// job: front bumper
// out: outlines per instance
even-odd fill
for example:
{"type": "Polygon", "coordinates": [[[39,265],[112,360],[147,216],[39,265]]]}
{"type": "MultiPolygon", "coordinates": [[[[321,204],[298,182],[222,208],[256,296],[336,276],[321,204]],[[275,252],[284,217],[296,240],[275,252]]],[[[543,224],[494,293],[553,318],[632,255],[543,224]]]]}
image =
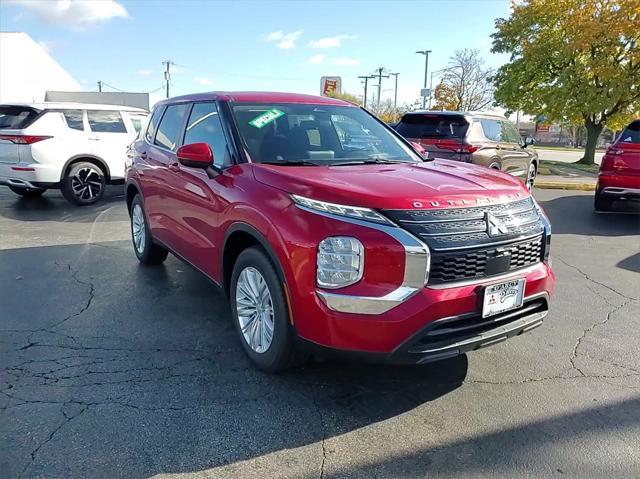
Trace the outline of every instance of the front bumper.
{"type": "Polygon", "coordinates": [[[403,302],[381,314],[343,313],[331,309],[321,297],[317,296],[314,306],[305,308],[305,322],[298,324],[299,333],[303,339],[328,348],[383,356],[387,361],[419,363],[451,356],[490,345],[539,326],[548,311],[549,300],[555,283],[555,278],[549,265],[541,262],[531,267],[479,282],[462,283],[444,288],[424,287],[403,302]],[[515,278],[525,278],[525,301],[522,308],[482,320],[481,312],[484,287],[515,278]],[[416,349],[416,343],[421,337],[439,338],[437,344],[422,343],[423,349],[416,349]],[[459,334],[441,335],[442,327],[445,323],[448,329],[465,325],[459,334]],[[533,300],[538,306],[534,311],[528,307],[533,300]],[[312,329],[306,326],[313,324],[312,329]]]}

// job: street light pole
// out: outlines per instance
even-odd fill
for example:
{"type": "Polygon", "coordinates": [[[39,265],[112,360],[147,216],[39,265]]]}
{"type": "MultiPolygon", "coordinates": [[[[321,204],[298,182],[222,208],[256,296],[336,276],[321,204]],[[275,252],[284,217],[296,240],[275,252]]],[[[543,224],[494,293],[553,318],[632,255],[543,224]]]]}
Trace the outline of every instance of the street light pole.
{"type": "MultiPolygon", "coordinates": [[[[421,54],[425,55],[425,62],[424,83],[424,87],[422,88],[426,89],[427,87],[428,71],[428,64],[429,54],[433,51],[429,50],[425,50],[421,51],[416,51],[416,54],[421,54]]],[[[422,107],[424,110],[426,107],[426,96],[423,96],[422,107]]]]}
{"type": "Polygon", "coordinates": [[[432,97],[434,96],[433,93],[433,77],[435,72],[433,71],[432,70],[430,77],[430,86],[429,88],[430,90],[428,106],[429,110],[431,110],[432,106],[432,97]]]}

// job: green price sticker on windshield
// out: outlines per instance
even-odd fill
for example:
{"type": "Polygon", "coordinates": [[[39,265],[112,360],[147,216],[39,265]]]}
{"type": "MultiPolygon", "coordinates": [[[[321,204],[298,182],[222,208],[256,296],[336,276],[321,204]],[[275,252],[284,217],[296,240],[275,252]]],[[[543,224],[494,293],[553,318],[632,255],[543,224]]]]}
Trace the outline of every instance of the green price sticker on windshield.
{"type": "Polygon", "coordinates": [[[285,112],[277,109],[271,109],[264,112],[250,121],[249,120],[249,124],[257,128],[262,128],[267,125],[274,121],[281,116],[285,115],[285,112]]]}

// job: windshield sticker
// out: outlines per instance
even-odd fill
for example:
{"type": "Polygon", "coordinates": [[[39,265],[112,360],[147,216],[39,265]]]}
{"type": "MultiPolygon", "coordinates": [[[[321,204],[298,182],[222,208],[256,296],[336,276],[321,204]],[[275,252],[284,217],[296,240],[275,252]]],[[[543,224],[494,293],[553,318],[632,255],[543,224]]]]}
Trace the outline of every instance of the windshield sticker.
{"type": "Polygon", "coordinates": [[[264,112],[247,123],[257,128],[262,128],[267,125],[274,121],[281,116],[285,115],[285,112],[277,109],[271,109],[264,112]]]}

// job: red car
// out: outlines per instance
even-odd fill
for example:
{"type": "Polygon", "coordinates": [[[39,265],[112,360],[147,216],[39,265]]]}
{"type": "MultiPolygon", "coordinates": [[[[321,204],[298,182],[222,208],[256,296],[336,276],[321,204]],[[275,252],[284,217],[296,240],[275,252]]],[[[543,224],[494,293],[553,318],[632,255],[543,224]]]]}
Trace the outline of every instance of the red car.
{"type": "Polygon", "coordinates": [[[126,192],[135,253],[142,264],[161,264],[170,250],[224,289],[243,348],[260,369],[278,371],[299,363],[314,351],[342,351],[388,361],[423,363],[456,355],[496,343],[539,326],[548,311],[554,276],[549,262],[550,228],[548,221],[522,182],[508,174],[454,161],[424,161],[403,138],[365,110],[340,100],[296,94],[243,92],[200,94],[175,98],[156,104],[148,125],[127,152],[126,192]]]}
{"type": "Polygon", "coordinates": [[[594,204],[596,211],[606,211],[611,209],[614,201],[621,199],[640,199],[640,118],[630,123],[607,150],[601,162],[596,189],[594,204]]]}

